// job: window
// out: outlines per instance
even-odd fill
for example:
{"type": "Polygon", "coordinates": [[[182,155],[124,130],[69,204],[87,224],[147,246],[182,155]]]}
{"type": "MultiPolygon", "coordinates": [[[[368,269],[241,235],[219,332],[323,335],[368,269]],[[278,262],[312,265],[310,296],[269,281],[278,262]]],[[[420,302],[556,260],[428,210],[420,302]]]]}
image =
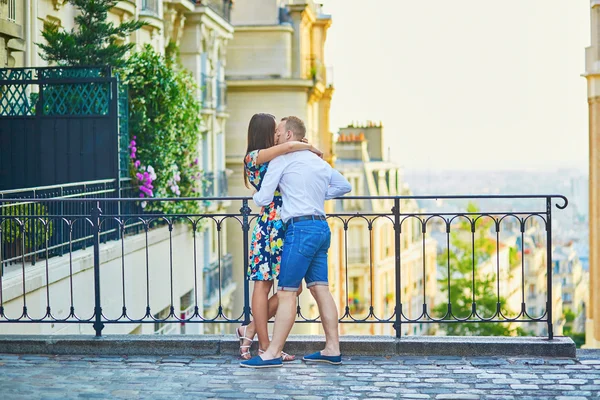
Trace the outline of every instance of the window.
{"type": "Polygon", "coordinates": [[[16,22],[16,0],[8,0],[8,10],[7,19],[12,22],[16,22]]]}
{"type": "Polygon", "coordinates": [[[158,15],[159,11],[159,9],[158,0],[142,0],[141,5],[141,11],[152,14],[157,15],[158,15]]]}
{"type": "MultiPolygon", "coordinates": [[[[177,328],[177,324],[172,322],[154,322],[154,334],[170,334],[175,333],[175,329],[177,328]]],[[[169,316],[170,312],[170,305],[162,310],[158,313],[154,315],[154,319],[161,319],[159,320],[165,319],[169,316]]]]}

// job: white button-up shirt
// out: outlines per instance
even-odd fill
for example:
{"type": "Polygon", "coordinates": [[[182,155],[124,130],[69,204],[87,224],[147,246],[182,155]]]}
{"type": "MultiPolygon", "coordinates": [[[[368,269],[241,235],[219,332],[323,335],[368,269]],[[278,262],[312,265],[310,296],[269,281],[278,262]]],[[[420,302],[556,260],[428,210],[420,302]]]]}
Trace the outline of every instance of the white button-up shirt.
{"type": "Polygon", "coordinates": [[[310,151],[306,150],[279,156],[270,161],[260,191],[254,194],[253,199],[258,206],[266,206],[272,202],[275,190],[279,186],[283,201],[281,213],[282,220],[286,222],[293,217],[311,215],[320,215],[325,216],[324,201],[343,195],[351,191],[351,185],[339,172],[335,170],[326,162],[310,151]]]}

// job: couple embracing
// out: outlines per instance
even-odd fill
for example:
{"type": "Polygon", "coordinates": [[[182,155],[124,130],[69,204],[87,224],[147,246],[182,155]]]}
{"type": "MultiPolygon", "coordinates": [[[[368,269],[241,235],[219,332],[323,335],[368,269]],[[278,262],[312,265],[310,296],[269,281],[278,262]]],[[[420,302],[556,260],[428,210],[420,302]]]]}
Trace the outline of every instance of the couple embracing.
{"type": "Polygon", "coordinates": [[[239,327],[236,332],[240,340],[240,356],[245,360],[240,363],[241,367],[256,368],[280,367],[285,361],[293,361],[295,357],[282,351],[287,338],[295,321],[296,309],[296,296],[301,292],[303,279],[317,303],[326,339],[325,347],[322,351],[302,357],[304,361],[321,362],[341,364],[338,327],[338,311],[328,286],[327,254],[330,244],[330,230],[325,218],[324,201],[347,193],[352,189],[347,180],[322,159],[323,153],[305,141],[306,129],[302,120],[296,117],[287,117],[278,122],[273,115],[260,113],[252,116],[248,130],[248,145],[244,163],[246,185],[251,184],[257,191],[253,196],[254,202],[262,207],[257,224],[253,232],[249,253],[250,259],[248,274],[254,285],[252,300],[253,321],[248,325],[239,327]],[[250,349],[254,336],[258,335],[259,346],[258,355],[251,358],[250,349]],[[275,315],[275,320],[272,340],[269,340],[267,321],[275,315]],[[278,279],[277,293],[268,298],[275,278],[278,279]]]}

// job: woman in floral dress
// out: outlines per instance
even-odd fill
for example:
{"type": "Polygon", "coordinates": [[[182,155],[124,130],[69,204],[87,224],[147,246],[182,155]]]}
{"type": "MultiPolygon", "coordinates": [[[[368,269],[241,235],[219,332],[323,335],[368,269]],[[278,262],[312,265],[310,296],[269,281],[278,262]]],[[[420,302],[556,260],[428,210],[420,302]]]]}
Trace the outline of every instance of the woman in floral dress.
{"type": "MultiPolygon", "coordinates": [[[[266,349],[270,343],[267,324],[269,319],[275,315],[278,303],[277,294],[268,297],[273,285],[273,280],[278,277],[281,260],[284,232],[284,227],[280,215],[282,200],[281,194],[276,190],[273,202],[269,205],[262,208],[253,232],[249,252],[249,266],[247,272],[250,280],[254,281],[254,287],[252,297],[252,311],[254,320],[248,325],[239,327],[236,331],[237,335],[240,340],[240,356],[244,359],[250,359],[250,349],[254,336],[258,333],[259,345],[259,353],[266,349]]],[[[248,143],[246,155],[244,159],[244,179],[247,187],[260,191],[261,184],[267,171],[269,161],[280,155],[303,150],[309,150],[321,156],[321,152],[310,144],[299,142],[291,142],[278,144],[275,135],[277,123],[273,115],[261,113],[253,116],[250,121],[248,129],[248,143]]],[[[284,361],[292,361],[294,356],[283,353],[284,361]]]]}

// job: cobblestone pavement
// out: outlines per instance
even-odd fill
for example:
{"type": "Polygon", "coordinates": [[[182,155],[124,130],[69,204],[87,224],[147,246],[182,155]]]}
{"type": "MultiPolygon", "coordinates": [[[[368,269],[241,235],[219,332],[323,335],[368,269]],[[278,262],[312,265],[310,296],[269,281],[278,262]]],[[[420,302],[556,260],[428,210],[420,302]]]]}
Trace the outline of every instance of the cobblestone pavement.
{"type": "Polygon", "coordinates": [[[209,398],[218,399],[236,398],[253,399],[296,399],[300,400],[374,398],[441,399],[542,399],[575,400],[600,397],[600,351],[580,351],[577,359],[516,358],[404,357],[345,357],[343,366],[306,364],[300,361],[286,364],[284,368],[256,370],[242,369],[234,357],[116,357],[9,355],[0,353],[0,399],[61,399],[84,398],[111,399],[193,399],[209,398]]]}

